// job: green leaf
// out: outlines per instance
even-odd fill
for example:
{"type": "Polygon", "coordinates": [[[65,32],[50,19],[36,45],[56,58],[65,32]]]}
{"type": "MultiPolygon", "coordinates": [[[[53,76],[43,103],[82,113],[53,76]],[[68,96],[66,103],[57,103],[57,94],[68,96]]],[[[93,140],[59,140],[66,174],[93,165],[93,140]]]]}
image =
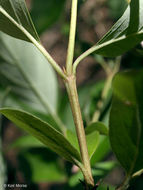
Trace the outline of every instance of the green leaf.
{"type": "Polygon", "coordinates": [[[142,152],[143,144],[143,103],[142,99],[143,95],[143,70],[139,70],[135,71],[130,71],[124,72],[117,74],[113,81],[113,99],[111,111],[110,116],[110,127],[109,132],[110,140],[113,151],[117,157],[122,166],[125,168],[126,172],[130,175],[142,169],[143,167],[143,150],[142,152]]]}
{"type": "Polygon", "coordinates": [[[32,109],[45,114],[50,113],[57,113],[58,88],[58,84],[56,75],[51,66],[50,66],[45,58],[33,44],[23,41],[15,39],[3,33],[0,33],[0,56],[2,59],[0,62],[0,87],[4,89],[8,87],[12,88],[11,89],[9,94],[13,96],[13,100],[6,100],[6,106],[18,107],[29,111],[28,106],[32,109]],[[14,100],[15,97],[15,102],[14,100]]]}
{"type": "Polygon", "coordinates": [[[93,132],[87,135],[86,136],[87,145],[88,149],[89,158],[91,159],[93,155],[96,150],[99,143],[99,136],[100,138],[99,132],[95,131],[93,131],[93,132]]]}
{"type": "Polygon", "coordinates": [[[114,20],[120,18],[120,17],[127,6],[127,0],[116,1],[114,0],[109,0],[107,1],[107,5],[109,8],[109,14],[112,20],[114,20]],[[120,6],[120,10],[119,8],[120,6]]]}
{"type": "Polygon", "coordinates": [[[26,148],[31,148],[44,147],[44,145],[36,138],[31,135],[26,135],[21,137],[20,137],[13,142],[11,146],[10,144],[10,147],[15,148],[23,148],[21,149],[25,148],[28,149],[26,148]]]}
{"type": "Polygon", "coordinates": [[[59,161],[59,157],[55,154],[46,148],[35,148],[31,149],[21,149],[20,153],[19,151],[18,153],[17,160],[19,167],[19,169],[22,173],[26,181],[31,184],[31,182],[38,183],[44,182],[48,183],[48,182],[52,183],[59,182],[64,182],[66,179],[66,175],[64,171],[64,167],[62,165],[59,161]]]}
{"type": "Polygon", "coordinates": [[[95,131],[98,131],[100,134],[105,135],[107,136],[108,134],[108,130],[104,123],[100,122],[94,122],[96,123],[92,123],[88,126],[87,126],[85,130],[86,134],[89,134],[95,131]]]}
{"type": "Polygon", "coordinates": [[[16,38],[22,39],[23,40],[30,41],[26,34],[27,32],[37,40],[39,41],[39,38],[34,27],[30,16],[25,3],[25,0],[0,0],[0,30],[16,38]]]}
{"type": "MultiPolygon", "coordinates": [[[[87,145],[89,157],[91,160],[92,156],[96,150],[99,142],[99,132],[95,131],[93,131],[87,135],[86,136],[87,145]]],[[[78,144],[78,140],[76,134],[69,130],[67,130],[67,138],[70,143],[74,146],[76,150],[80,153],[80,149],[78,144]]]]}
{"type": "Polygon", "coordinates": [[[142,12],[143,6],[143,0],[137,0],[139,1],[133,0],[132,1],[132,2],[127,8],[123,15],[115,24],[107,34],[93,47],[92,46],[91,52],[88,53],[94,52],[101,55],[102,55],[106,57],[114,57],[122,54],[126,52],[131,49],[143,40],[143,18],[142,20],[143,14],[143,10],[142,12]]]}
{"type": "Polygon", "coordinates": [[[76,134],[76,133],[73,132],[69,130],[67,130],[66,133],[68,141],[77,149],[80,154],[80,151],[78,141],[76,134]]]}
{"type": "Polygon", "coordinates": [[[95,164],[96,163],[102,161],[105,157],[106,156],[109,154],[111,148],[110,147],[109,138],[106,136],[100,136],[99,143],[99,144],[94,154],[91,159],[91,165],[94,166],[95,164]]]}
{"type": "Polygon", "coordinates": [[[35,0],[32,2],[31,13],[32,19],[39,33],[43,32],[46,29],[56,22],[60,16],[63,10],[65,2],[65,0],[47,0],[49,1],[41,0],[35,0]]]}
{"type": "Polygon", "coordinates": [[[28,113],[19,110],[4,108],[6,109],[1,109],[0,112],[10,120],[16,124],[18,126],[34,136],[53,151],[55,152],[69,161],[75,164],[79,163],[80,161],[80,156],[78,152],[66,139],[63,135],[53,128],[47,123],[28,113]]]}

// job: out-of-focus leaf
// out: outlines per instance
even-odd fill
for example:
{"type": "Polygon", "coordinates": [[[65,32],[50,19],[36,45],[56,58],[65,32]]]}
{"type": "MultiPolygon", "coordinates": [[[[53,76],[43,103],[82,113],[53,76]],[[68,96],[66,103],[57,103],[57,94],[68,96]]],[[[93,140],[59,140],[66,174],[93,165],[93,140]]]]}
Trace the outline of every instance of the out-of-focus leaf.
{"type": "Polygon", "coordinates": [[[131,175],[139,170],[143,169],[143,128],[143,103],[142,99],[143,95],[143,70],[138,70],[136,71],[130,71],[124,72],[117,74],[113,81],[113,99],[111,111],[110,116],[110,127],[109,132],[111,145],[114,153],[116,154],[117,158],[128,174],[131,175]]]}
{"type": "Polygon", "coordinates": [[[104,123],[100,122],[94,122],[96,123],[92,123],[88,126],[87,126],[85,130],[86,134],[89,134],[95,131],[98,131],[100,134],[105,135],[107,136],[108,134],[108,130],[104,123]]]}
{"type": "Polygon", "coordinates": [[[32,148],[34,149],[23,150],[18,154],[18,158],[19,170],[23,173],[24,177],[28,183],[34,182],[35,183],[44,182],[48,183],[47,182],[55,183],[53,182],[64,182],[66,178],[66,173],[65,175],[64,169],[60,163],[58,159],[59,159],[56,155],[47,149],[45,148],[32,148]]]}
{"type": "Polygon", "coordinates": [[[87,145],[89,157],[91,159],[93,155],[96,150],[99,143],[99,136],[100,138],[99,132],[95,131],[91,132],[93,133],[90,133],[87,135],[86,136],[87,145]]]}
{"type": "Polygon", "coordinates": [[[25,0],[0,0],[0,30],[16,38],[22,39],[23,40],[30,41],[26,34],[27,33],[28,33],[33,36],[36,40],[39,40],[39,38],[34,27],[30,16],[25,3],[25,0]]]}
{"type": "Polygon", "coordinates": [[[1,116],[0,118],[0,184],[1,190],[4,190],[4,185],[6,181],[6,167],[4,161],[2,149],[2,145],[1,130],[1,116]]]}
{"type": "Polygon", "coordinates": [[[118,1],[112,0],[108,0],[107,2],[109,9],[109,13],[111,17],[115,20],[116,19],[118,19],[125,9],[127,5],[127,1],[125,0],[118,1]],[[120,6],[120,10],[119,8],[120,6]]]}
{"type": "MultiPolygon", "coordinates": [[[[92,156],[96,150],[97,147],[99,142],[99,132],[95,131],[92,132],[87,135],[86,136],[87,145],[89,156],[90,160],[92,156]]],[[[67,138],[68,140],[78,151],[80,154],[80,151],[77,138],[75,133],[74,133],[69,130],[67,130],[67,138]]]]}
{"type": "Polygon", "coordinates": [[[98,189],[99,190],[115,190],[115,187],[108,184],[103,184],[99,186],[98,189]]]}
{"type": "MultiPolygon", "coordinates": [[[[1,190],[2,190],[6,189],[4,187],[4,185],[7,179],[5,178],[7,178],[6,171],[6,166],[4,160],[2,148],[2,116],[0,113],[0,184],[1,190]]],[[[3,93],[1,94],[0,95],[0,106],[4,105],[3,104],[3,100],[4,102],[5,96],[7,94],[3,93]]]]}
{"type": "Polygon", "coordinates": [[[78,150],[79,153],[80,151],[78,143],[78,140],[76,135],[77,134],[69,130],[67,130],[67,138],[70,143],[78,150]]]}
{"type": "Polygon", "coordinates": [[[65,0],[47,0],[49,1],[41,0],[34,0],[33,2],[32,0],[31,15],[33,20],[39,33],[43,32],[46,29],[50,26],[57,21],[61,14],[63,10],[65,2],[65,0]]]}
{"type": "Polygon", "coordinates": [[[42,147],[45,145],[43,144],[39,141],[39,140],[34,137],[30,135],[27,135],[20,137],[13,142],[11,146],[11,147],[16,148],[33,148],[42,147]]]}
{"type": "MultiPolygon", "coordinates": [[[[10,94],[15,97],[15,101],[12,106],[16,106],[18,104],[23,109],[27,110],[28,107],[39,112],[47,113],[50,112],[56,113],[57,109],[57,97],[58,93],[57,80],[55,73],[43,55],[30,43],[15,39],[7,35],[0,33],[0,55],[2,59],[0,63],[0,86],[4,88],[10,87],[11,89],[10,94]],[[33,92],[33,88],[37,90],[33,92]]],[[[6,106],[10,106],[14,100],[14,97],[13,100],[6,101],[6,106]]]]}
{"type": "Polygon", "coordinates": [[[18,126],[34,136],[53,151],[55,152],[69,161],[75,164],[79,163],[80,161],[80,156],[78,152],[67,140],[62,134],[53,128],[47,123],[28,113],[19,110],[6,108],[4,109],[0,109],[0,112],[9,119],[13,122],[18,126]]]}
{"type": "Polygon", "coordinates": [[[91,159],[91,165],[93,166],[96,164],[94,163],[101,162],[105,157],[106,156],[107,156],[111,149],[110,147],[109,138],[106,136],[100,136],[99,143],[99,144],[94,154],[91,159]]]}

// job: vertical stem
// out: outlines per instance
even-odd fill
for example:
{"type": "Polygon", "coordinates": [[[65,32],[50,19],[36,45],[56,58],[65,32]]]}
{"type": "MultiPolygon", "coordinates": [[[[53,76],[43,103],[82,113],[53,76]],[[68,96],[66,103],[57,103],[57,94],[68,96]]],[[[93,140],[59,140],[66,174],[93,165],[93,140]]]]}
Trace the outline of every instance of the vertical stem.
{"type": "Polygon", "coordinates": [[[98,121],[101,114],[102,109],[104,104],[104,102],[108,94],[109,90],[111,86],[112,79],[114,75],[110,75],[109,77],[108,75],[106,82],[105,81],[105,86],[104,87],[101,95],[101,99],[97,102],[97,109],[93,115],[92,122],[93,124],[93,122],[97,122],[98,121]]]}
{"type": "Polygon", "coordinates": [[[72,66],[74,53],[75,41],[76,30],[77,14],[77,10],[78,0],[72,0],[71,16],[70,32],[69,36],[69,40],[68,49],[67,55],[66,66],[67,72],[70,76],[72,73],[72,66]]]}
{"type": "Polygon", "coordinates": [[[85,180],[87,186],[87,190],[88,190],[90,186],[93,187],[94,187],[94,181],[92,176],[90,163],[87,146],[86,141],[85,133],[83,123],[80,107],[79,103],[77,90],[76,83],[76,77],[74,75],[70,75],[65,83],[68,94],[72,111],[74,122],[75,123],[77,136],[80,149],[81,156],[83,165],[83,170],[82,170],[85,180]]]}

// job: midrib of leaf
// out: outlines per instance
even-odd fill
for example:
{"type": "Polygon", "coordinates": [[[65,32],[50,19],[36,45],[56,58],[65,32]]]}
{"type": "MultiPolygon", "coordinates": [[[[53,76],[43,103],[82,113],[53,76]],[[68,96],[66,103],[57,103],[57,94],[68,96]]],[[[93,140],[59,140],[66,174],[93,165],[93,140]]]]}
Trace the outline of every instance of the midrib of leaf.
{"type": "Polygon", "coordinates": [[[48,112],[49,112],[52,117],[56,122],[58,125],[60,129],[64,134],[65,131],[65,127],[63,125],[62,121],[59,119],[57,114],[56,113],[55,111],[54,113],[51,107],[48,102],[44,100],[41,93],[40,92],[33,83],[27,75],[17,60],[16,60],[8,46],[4,43],[3,42],[3,47],[4,45],[7,50],[9,54],[13,60],[19,71],[22,75],[25,80],[26,81],[33,92],[39,100],[43,106],[46,110],[48,112]]]}

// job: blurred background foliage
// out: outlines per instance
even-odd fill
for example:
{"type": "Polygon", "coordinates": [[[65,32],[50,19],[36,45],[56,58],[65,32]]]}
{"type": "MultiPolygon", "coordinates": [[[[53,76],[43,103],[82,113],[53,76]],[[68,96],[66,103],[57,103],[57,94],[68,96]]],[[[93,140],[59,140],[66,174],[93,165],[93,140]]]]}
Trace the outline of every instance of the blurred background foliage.
{"type": "MultiPolygon", "coordinates": [[[[61,81],[56,75],[52,68],[45,63],[44,58],[39,56],[35,49],[30,47],[32,45],[27,44],[27,52],[23,52],[23,44],[14,43],[8,38],[2,34],[0,36],[0,105],[11,106],[21,108],[32,113],[53,124],[58,130],[58,117],[55,122],[55,117],[59,115],[66,127],[74,133],[75,133],[74,125],[68,100],[64,87],[61,81]],[[27,70],[28,81],[35,81],[31,83],[41,92],[43,99],[50,108],[50,113],[46,108],[42,102],[38,100],[32,88],[27,85],[27,81],[21,73],[21,68],[27,70]],[[22,65],[17,65],[15,60],[19,60],[22,65]],[[40,67],[37,63],[41,63],[40,67]]],[[[1,120],[0,130],[1,134],[0,145],[0,171],[0,187],[5,182],[10,184],[19,183],[24,183],[28,184],[28,190],[52,190],[56,189],[61,190],[78,190],[82,189],[82,184],[78,181],[83,179],[81,173],[73,166],[46,148],[37,140],[33,137],[28,135],[21,131],[4,118],[0,118],[1,120]]],[[[63,67],[65,63],[69,30],[70,8],[70,1],[62,0],[27,0],[26,2],[34,23],[44,45],[58,63],[63,67]]],[[[127,5],[126,0],[79,0],[78,13],[78,21],[75,53],[76,57],[93,45],[110,29],[113,24],[123,13],[127,5]]],[[[78,69],[77,77],[79,97],[85,126],[87,126],[93,114],[98,107],[97,103],[100,99],[106,80],[106,75],[101,66],[100,60],[104,60],[108,64],[111,69],[117,61],[116,59],[105,59],[91,55],[82,61],[81,65],[78,69]]],[[[99,145],[92,158],[91,163],[93,167],[93,172],[96,183],[101,179],[101,185],[99,190],[106,190],[108,185],[111,190],[121,183],[125,172],[120,167],[111,151],[110,145],[106,136],[101,136],[99,145]]],[[[143,50],[140,43],[136,48],[122,56],[120,69],[143,68],[143,50]]],[[[108,119],[111,100],[111,91],[108,97],[104,104],[99,120],[104,122],[108,127],[108,119]]],[[[139,190],[143,189],[143,175],[131,181],[132,187],[128,190],[139,190]]]]}

